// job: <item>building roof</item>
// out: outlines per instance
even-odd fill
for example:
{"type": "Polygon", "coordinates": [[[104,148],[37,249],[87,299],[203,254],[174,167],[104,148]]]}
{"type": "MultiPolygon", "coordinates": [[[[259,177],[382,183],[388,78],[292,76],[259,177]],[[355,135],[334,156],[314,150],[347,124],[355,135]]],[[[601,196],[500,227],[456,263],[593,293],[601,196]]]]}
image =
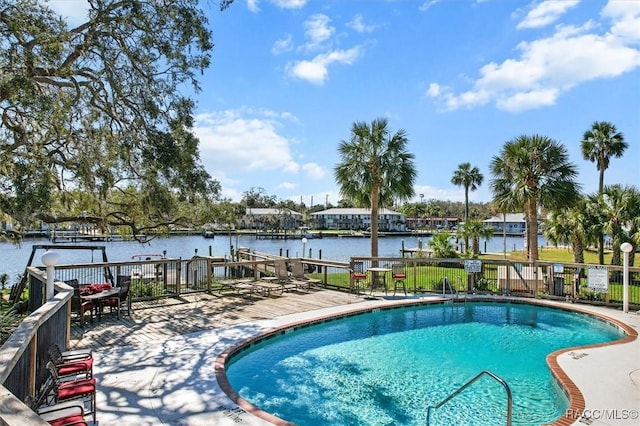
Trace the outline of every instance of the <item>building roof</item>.
{"type": "Polygon", "coordinates": [[[502,214],[493,217],[482,222],[486,223],[505,222],[514,223],[521,222],[525,222],[525,217],[524,213],[508,213],[505,218],[502,214]]]}
{"type": "Polygon", "coordinates": [[[302,216],[302,214],[298,212],[289,209],[267,208],[247,208],[245,214],[250,215],[258,216],[263,215],[272,215],[277,216],[285,214],[289,214],[293,216],[302,216]]]}
{"type": "MultiPolygon", "coordinates": [[[[371,215],[371,210],[367,208],[332,208],[320,212],[312,213],[311,216],[328,215],[371,215]]],[[[403,213],[397,212],[384,208],[378,210],[378,215],[403,215],[403,213]]]]}

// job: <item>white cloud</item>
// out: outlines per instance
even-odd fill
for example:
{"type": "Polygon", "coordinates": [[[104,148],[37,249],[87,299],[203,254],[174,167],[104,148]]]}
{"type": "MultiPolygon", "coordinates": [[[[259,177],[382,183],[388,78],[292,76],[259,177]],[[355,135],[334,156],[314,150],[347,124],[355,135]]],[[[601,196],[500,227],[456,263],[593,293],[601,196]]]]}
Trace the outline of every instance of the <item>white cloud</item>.
{"type": "Polygon", "coordinates": [[[288,34],[286,38],[279,40],[277,40],[274,44],[272,48],[272,53],[277,55],[286,52],[293,50],[292,35],[288,34]]]}
{"type": "MultiPolygon", "coordinates": [[[[270,4],[271,3],[278,7],[282,9],[300,9],[304,7],[309,0],[270,0],[270,4]]],[[[247,7],[251,12],[256,13],[260,11],[258,4],[260,0],[247,0],[247,7]]]]}
{"type": "Polygon", "coordinates": [[[302,165],[302,169],[305,174],[314,180],[320,180],[326,177],[327,173],[326,170],[316,163],[312,162],[308,163],[302,165]]]}
{"type": "Polygon", "coordinates": [[[576,6],[581,1],[577,0],[565,0],[561,1],[555,0],[546,0],[534,6],[529,12],[522,22],[517,25],[517,29],[528,28],[539,28],[550,24],[556,21],[570,9],[576,6]]]}
{"type": "Polygon", "coordinates": [[[247,0],[247,5],[248,9],[252,12],[255,13],[259,12],[258,0],[247,0]]]}
{"type": "Polygon", "coordinates": [[[305,29],[305,37],[309,40],[305,47],[308,51],[317,49],[321,47],[323,42],[329,39],[335,33],[335,28],[330,25],[330,18],[323,14],[315,14],[305,21],[303,25],[305,29]]]}
{"type": "Polygon", "coordinates": [[[287,64],[286,69],[290,76],[308,81],[312,83],[322,85],[327,78],[328,72],[328,66],[334,63],[351,64],[361,55],[361,49],[357,46],[347,50],[338,50],[320,54],[315,57],[311,60],[304,60],[287,64]]]}
{"type": "Polygon", "coordinates": [[[247,109],[204,113],[197,116],[194,132],[200,140],[201,157],[208,171],[216,177],[227,174],[231,175],[240,171],[253,171],[257,170],[272,171],[277,170],[294,173],[298,171],[300,167],[292,158],[289,140],[278,133],[279,122],[273,116],[283,117],[281,113],[269,116],[263,111],[247,109]]]}
{"type": "Polygon", "coordinates": [[[616,37],[620,38],[630,43],[634,43],[640,42],[640,2],[636,1],[610,1],[601,12],[604,17],[612,19],[613,23],[611,29],[611,34],[616,37]]]}
{"type": "Polygon", "coordinates": [[[428,0],[419,6],[419,11],[424,12],[425,12],[430,8],[436,4],[439,3],[440,0],[428,0]]]}
{"type": "Polygon", "coordinates": [[[590,21],[581,26],[557,26],[554,34],[548,37],[519,43],[516,49],[519,53],[519,57],[507,59],[500,63],[492,62],[482,66],[472,88],[459,94],[434,82],[429,85],[426,95],[437,99],[449,110],[479,106],[493,101],[498,108],[516,112],[554,104],[561,94],[580,84],[591,80],[616,77],[640,67],[640,51],[633,43],[635,39],[632,31],[628,31],[640,18],[640,11],[638,7],[622,7],[616,3],[615,7],[609,6],[603,10],[603,15],[613,19],[610,32],[595,33],[598,24],[590,21]]]}
{"type": "Polygon", "coordinates": [[[281,8],[286,9],[300,9],[302,8],[307,4],[308,0],[271,0],[272,3],[281,8]]]}
{"type": "Polygon", "coordinates": [[[296,189],[299,185],[295,183],[289,182],[281,182],[277,187],[278,189],[291,190],[296,189]]]}
{"type": "Polygon", "coordinates": [[[524,110],[536,108],[544,106],[549,106],[554,104],[558,95],[558,90],[554,89],[549,89],[545,90],[534,90],[527,92],[520,92],[504,98],[498,99],[496,103],[498,108],[514,112],[519,112],[524,110]]]}
{"type": "Polygon", "coordinates": [[[368,33],[373,32],[377,27],[373,25],[367,25],[364,23],[364,19],[361,14],[357,14],[352,21],[348,22],[347,25],[359,33],[368,33]]]}
{"type": "MultiPolygon", "coordinates": [[[[417,202],[422,201],[426,203],[430,200],[441,200],[460,201],[464,201],[464,190],[456,189],[443,189],[430,186],[426,185],[418,185],[414,187],[416,195],[414,198],[413,202],[417,202]],[[424,196],[421,200],[420,193],[424,196]]],[[[471,198],[473,193],[470,193],[470,200],[471,198]]]]}
{"type": "Polygon", "coordinates": [[[430,83],[427,91],[427,95],[430,97],[437,97],[441,92],[441,88],[439,84],[435,83],[430,83]]]}

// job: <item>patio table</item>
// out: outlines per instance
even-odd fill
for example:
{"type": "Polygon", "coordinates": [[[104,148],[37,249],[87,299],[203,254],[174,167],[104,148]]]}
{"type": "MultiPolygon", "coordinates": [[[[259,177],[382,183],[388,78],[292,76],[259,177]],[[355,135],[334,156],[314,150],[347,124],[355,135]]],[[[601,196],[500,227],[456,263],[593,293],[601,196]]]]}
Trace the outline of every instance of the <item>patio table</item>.
{"type": "Polygon", "coordinates": [[[392,268],[376,267],[372,267],[367,270],[372,273],[371,286],[371,294],[376,286],[384,286],[386,296],[388,290],[387,288],[386,277],[387,273],[392,271],[392,268]]]}
{"type": "MultiPolygon", "coordinates": [[[[122,287],[112,287],[112,288],[95,293],[91,294],[81,295],[81,299],[86,301],[90,301],[95,304],[96,313],[99,321],[101,320],[101,316],[102,314],[104,301],[108,298],[112,298],[119,295],[122,287]]],[[[118,318],[119,316],[119,309],[118,311],[118,318]]]]}

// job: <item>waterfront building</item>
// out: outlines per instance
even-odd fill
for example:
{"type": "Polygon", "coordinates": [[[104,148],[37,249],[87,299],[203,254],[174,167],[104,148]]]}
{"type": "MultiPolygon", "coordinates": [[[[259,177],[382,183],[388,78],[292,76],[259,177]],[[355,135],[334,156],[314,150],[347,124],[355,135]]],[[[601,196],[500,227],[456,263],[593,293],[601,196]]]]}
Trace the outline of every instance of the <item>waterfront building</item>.
{"type": "Polygon", "coordinates": [[[240,227],[243,229],[259,229],[263,230],[274,229],[296,229],[304,224],[304,215],[290,209],[266,208],[247,208],[245,213],[240,219],[240,227]]]}
{"type": "Polygon", "coordinates": [[[526,228],[525,213],[509,213],[505,215],[499,214],[501,215],[494,216],[489,219],[483,221],[485,225],[492,228],[495,234],[502,234],[503,232],[508,235],[524,235],[526,228]]]}
{"type": "Polygon", "coordinates": [[[408,229],[430,229],[447,230],[456,229],[460,224],[460,219],[456,217],[420,217],[412,218],[406,217],[406,224],[408,229]]]}
{"type": "MultiPolygon", "coordinates": [[[[371,224],[371,210],[364,208],[333,208],[311,214],[312,220],[312,225],[314,229],[329,230],[344,230],[363,231],[370,230],[371,224]]],[[[380,209],[378,212],[378,230],[383,232],[406,231],[405,215],[388,209],[380,209]]]]}

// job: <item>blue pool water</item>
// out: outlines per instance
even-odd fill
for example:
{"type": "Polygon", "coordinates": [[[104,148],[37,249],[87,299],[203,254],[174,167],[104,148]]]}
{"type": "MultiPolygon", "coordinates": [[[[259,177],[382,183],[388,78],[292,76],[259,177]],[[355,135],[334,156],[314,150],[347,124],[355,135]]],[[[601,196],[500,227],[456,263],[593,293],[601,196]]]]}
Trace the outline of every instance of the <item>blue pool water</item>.
{"type": "MultiPolygon", "coordinates": [[[[482,370],[489,370],[508,382],[513,395],[513,424],[529,425],[549,422],[562,415],[568,406],[568,401],[552,377],[545,360],[548,354],[558,349],[620,339],[624,334],[614,326],[586,315],[524,304],[478,303],[418,306],[377,311],[318,324],[265,340],[234,356],[227,365],[227,377],[233,388],[256,407],[299,425],[426,425],[427,406],[435,405],[482,370]]],[[[486,376],[432,414],[430,425],[483,425],[506,424],[506,393],[502,386],[486,376]]]]}

